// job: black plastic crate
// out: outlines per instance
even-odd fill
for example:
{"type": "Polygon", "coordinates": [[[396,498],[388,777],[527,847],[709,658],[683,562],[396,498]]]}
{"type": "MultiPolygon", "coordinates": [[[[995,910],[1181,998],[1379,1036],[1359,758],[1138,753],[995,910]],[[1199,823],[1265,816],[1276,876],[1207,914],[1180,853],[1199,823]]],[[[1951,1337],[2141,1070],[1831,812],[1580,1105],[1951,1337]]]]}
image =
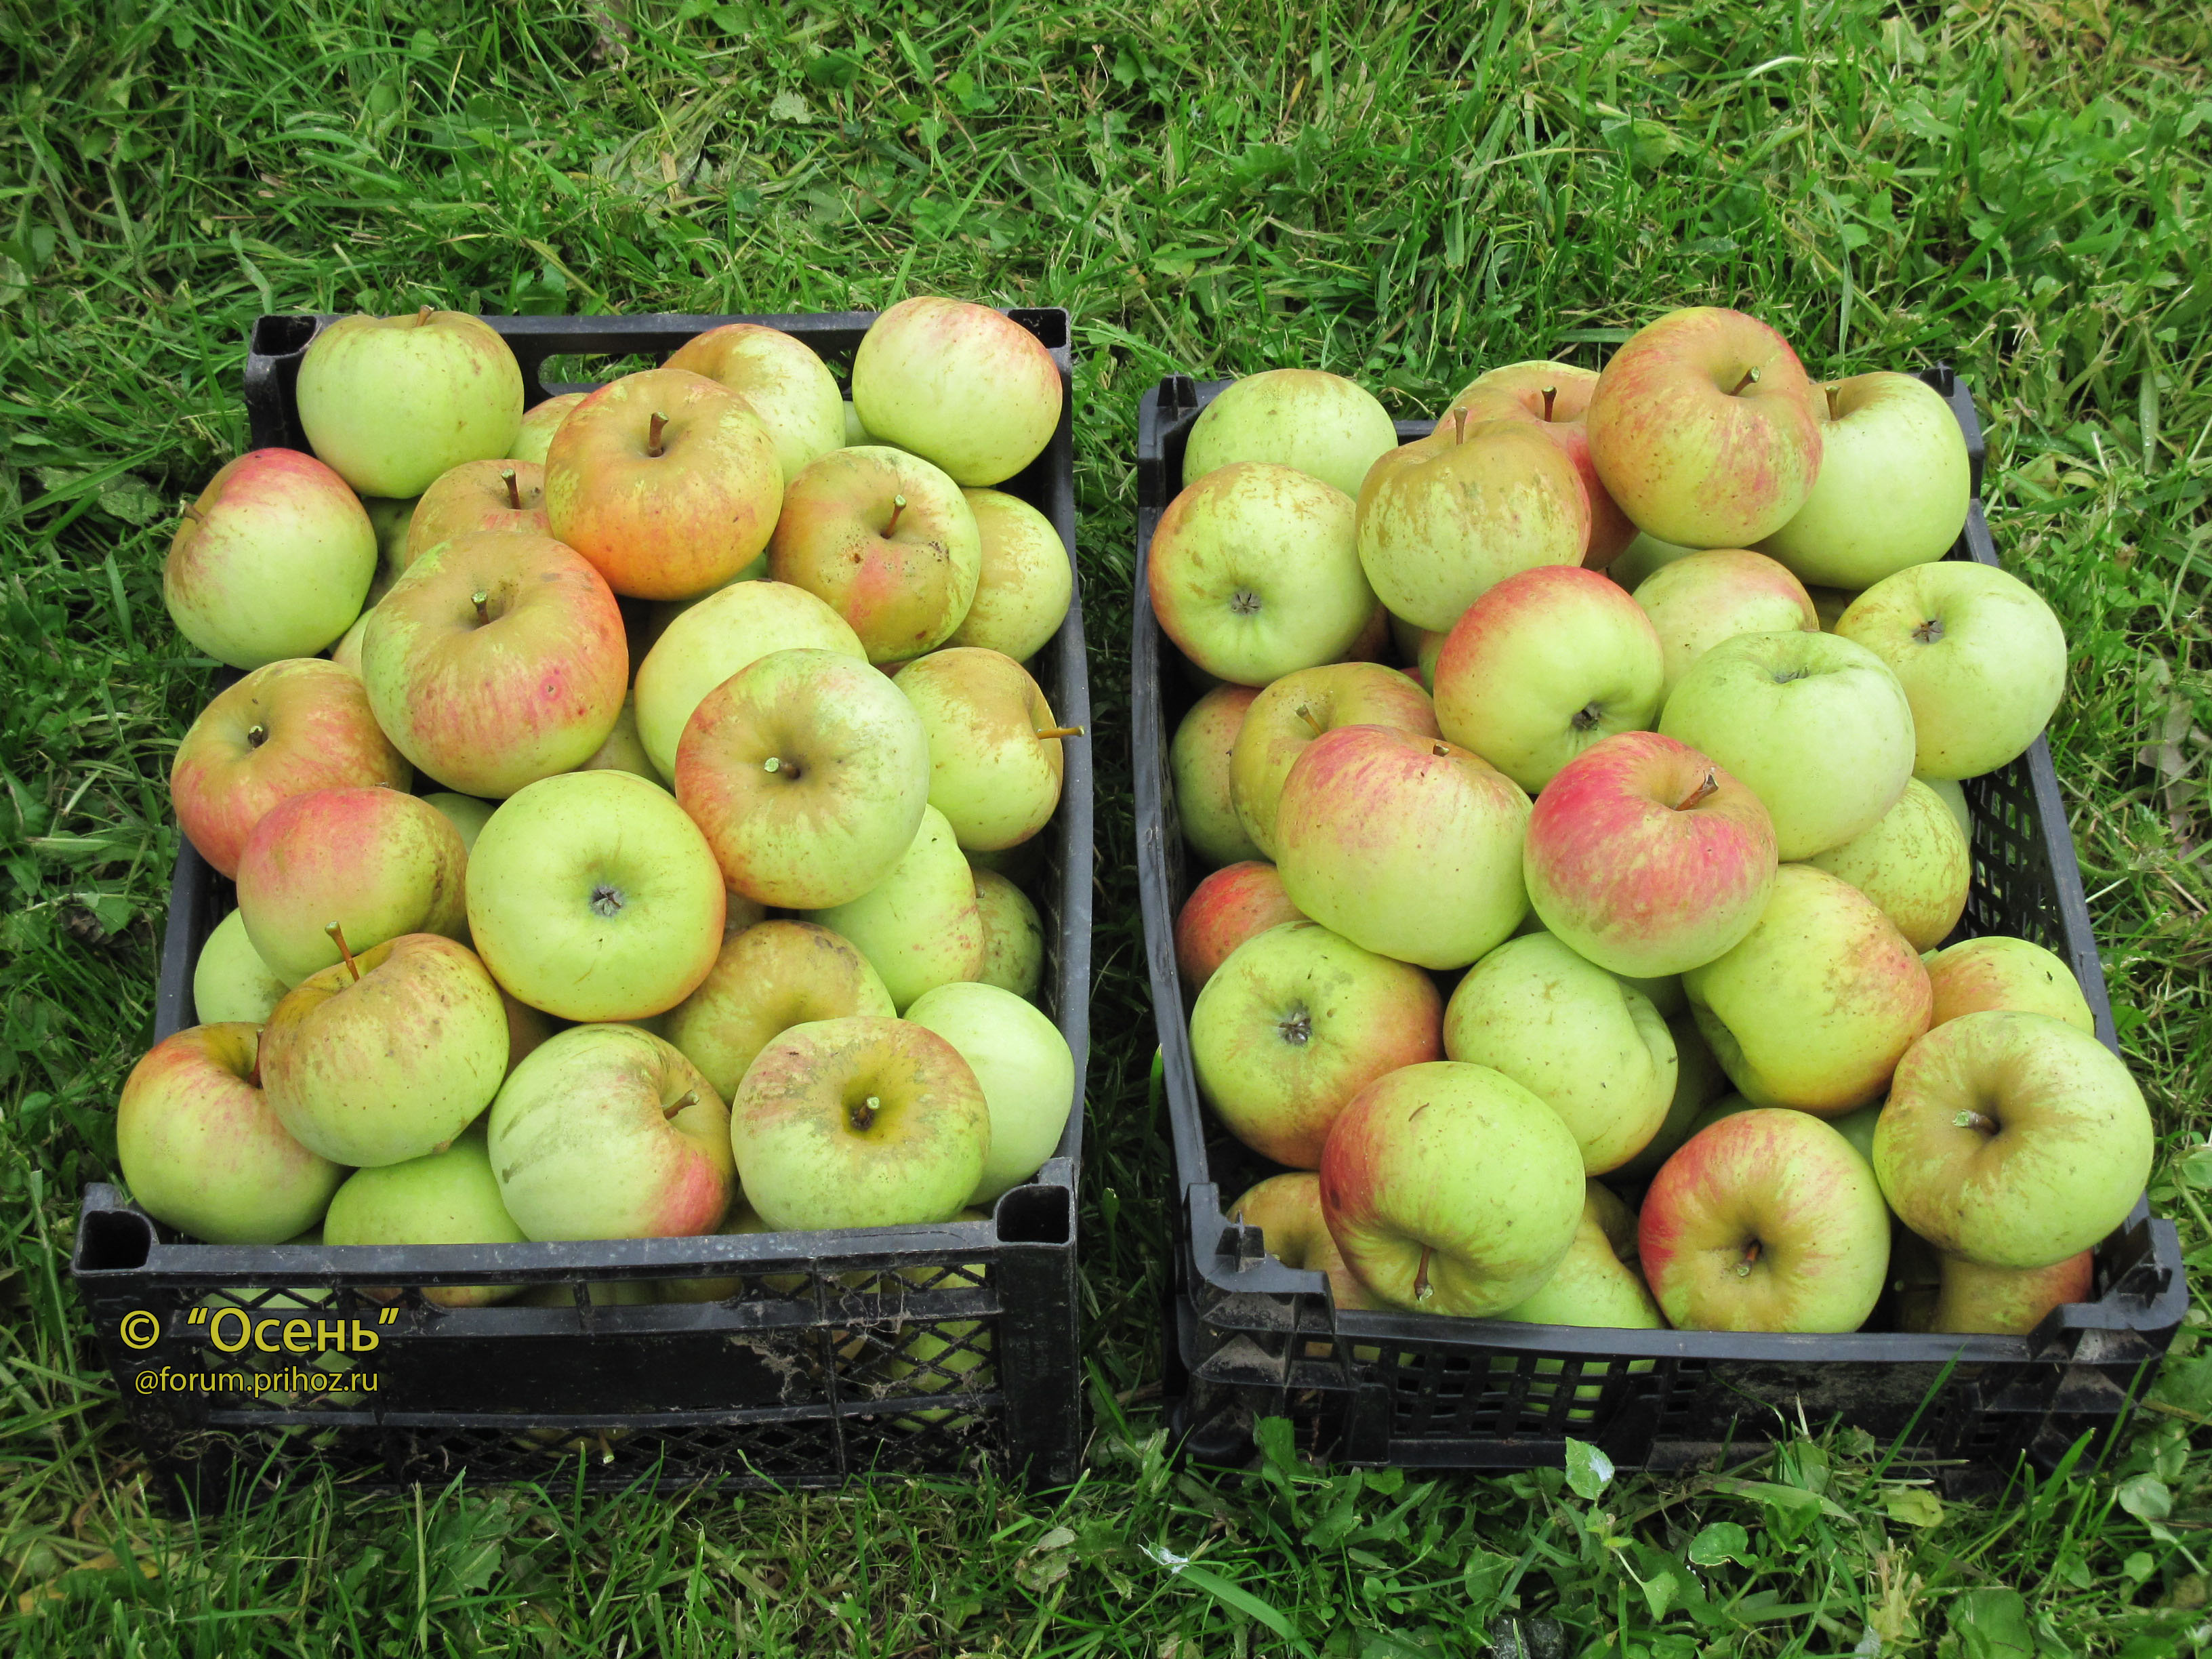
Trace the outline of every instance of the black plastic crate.
{"type": "MultiPolygon", "coordinates": [[[[1093,886],[1091,762],[1086,742],[1066,746],[1061,802],[1024,885],[1048,926],[1045,1000],[1077,1060],[1071,1120],[1050,1161],[979,1222],[848,1231],[495,1246],[355,1249],[213,1247],[180,1240],[101,1184],[87,1191],[70,1267],[128,1413],[157,1472],[207,1502],[312,1462],[375,1486],[451,1478],[582,1480],[587,1486],[832,1486],[854,1478],[958,1473],[983,1466],[1045,1484],[1073,1479],[1081,1451],[1075,1194],[1082,1140],[1093,886]],[[424,1303],[420,1286],[490,1282],[552,1287],[561,1306],[442,1310],[424,1303]],[[736,1280],[735,1293],[713,1303],[618,1305],[585,1287],[707,1276],[736,1280]],[[338,1354],[332,1330],[375,1340],[373,1352],[338,1354]],[[409,1285],[393,1313],[362,1291],[409,1285]],[[919,1358],[905,1347],[920,1330],[942,1346],[919,1358]]],[[[541,383],[547,359],[581,355],[660,360],[701,331],[730,321],[766,323],[807,341],[843,381],[873,313],[824,316],[487,317],[520,360],[528,402],[579,386],[541,383]]],[[[201,945],[235,894],[186,842],[174,873],[156,1008],[157,1041],[195,1023],[190,980],[201,945]]],[[[244,381],[253,445],[303,448],[294,393],[301,354],[331,316],[264,316],[252,327],[244,381]]],[[[1043,510],[1075,558],[1071,397],[1048,449],[1004,489],[1043,510]]],[[[1079,583],[1066,623],[1030,665],[1063,723],[1088,726],[1090,712],[1079,583]]],[[[1068,313],[1043,307],[1008,312],[1048,348],[1071,392],[1068,313]]]]}
{"type": "MultiPolygon", "coordinates": [[[[2086,1433],[2104,1440],[2151,1379],[2189,1303],[2177,1233],[2142,1203],[2098,1253],[2096,1300],[2057,1309],[2027,1339],[1887,1333],[1814,1335],[1592,1329],[1335,1309],[1322,1273],[1290,1269],[1263,1250],[1259,1229],[1226,1220],[1223,1206],[1273,1167],[1241,1146],[1202,1109],[1191,1063],[1186,998],[1173,950],[1173,921],[1200,873],[1188,869],[1167,767],[1169,738],[1202,686],[1158,627],[1148,597],[1148,550],[1160,514],[1179,489],[1184,447],[1196,414],[1228,384],[1170,377],[1144,394],[1139,409],[1138,550],[1133,649],[1133,720],[1139,890],[1178,1192],[1167,1344],[1170,1416],[1194,1455],[1231,1463],[1248,1458],[1256,1417],[1288,1418],[1309,1453],[1358,1463],[1492,1469],[1562,1462],[1567,1437],[1595,1443],[1620,1467],[1663,1469],[1710,1464],[1732,1449],[1754,1448],[1798,1425],[1843,1420],[1929,1456],[2003,1474],[2023,1454],[2047,1469],[2086,1433]]],[[[1975,880],[1956,939],[1996,932],[2030,938],[2066,958],[2081,982],[2101,1039],[2117,1052],[2110,1008],[2062,799],[2043,739],[2001,772],[1968,781],[1975,880]]],[[[1969,390],[1947,366],[1922,375],[1949,401],[1968,440],[1975,497],[1952,557],[1998,563],[1979,498],[1984,444],[1969,390]]],[[[1399,422],[1401,441],[1426,434],[1427,423],[1399,422]]]]}

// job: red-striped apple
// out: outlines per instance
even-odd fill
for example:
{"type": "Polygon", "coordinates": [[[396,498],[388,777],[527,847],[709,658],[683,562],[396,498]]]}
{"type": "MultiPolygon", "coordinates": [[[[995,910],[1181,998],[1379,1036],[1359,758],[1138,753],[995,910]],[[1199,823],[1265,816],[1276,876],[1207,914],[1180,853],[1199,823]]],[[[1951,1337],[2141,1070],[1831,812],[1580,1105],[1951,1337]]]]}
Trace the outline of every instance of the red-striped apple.
{"type": "Polygon", "coordinates": [[[1265,859],[1275,856],[1275,815],[1284,784],[1295,761],[1316,738],[1343,726],[1382,726],[1434,738],[1439,732],[1429,696],[1401,671],[1370,662],[1346,662],[1300,670],[1281,677],[1259,693],[1246,711],[1231,751],[1229,778],[1231,804],[1248,836],[1265,859]]]}
{"type": "Polygon", "coordinates": [[[1966,838],[1945,802],[1926,784],[1914,778],[1890,811],[1871,828],[1838,847],[1813,856],[1808,862],[1844,878],[1872,899],[1917,951],[1931,951],[1949,936],[1963,913],[1971,884],[1972,858],[1966,838]]]}
{"type": "Polygon", "coordinates": [[[1253,860],[1223,867],[1201,880],[1187,898],[1176,921],[1176,945],[1178,969],[1186,994],[1195,995],[1229,955],[1247,939],[1284,923],[1306,920],[1288,898],[1274,866],[1253,860]]]}
{"type": "Polygon", "coordinates": [[[434,546],[462,536],[482,532],[517,532],[544,538],[550,534],[544,501],[544,473],[541,464],[521,459],[491,459],[464,463],[443,474],[423,492],[409,519],[404,555],[404,566],[410,566],[434,546]]]}
{"type": "Polygon", "coordinates": [[[1452,399],[1438,425],[1451,420],[1451,410],[1465,406],[1471,420],[1519,417],[1534,421],[1573,464],[1590,503],[1592,523],[1585,568],[1604,568],[1637,537],[1637,528],[1605,489],[1590,459],[1585,416],[1599,376],[1595,371],[1565,363],[1534,360],[1501,366],[1482,373],[1452,399]]]}
{"type": "Polygon", "coordinates": [[[1042,342],[1015,319],[991,308],[950,298],[916,295],[895,305],[874,319],[855,354],[852,374],[853,400],[858,417],[875,440],[925,458],[965,486],[992,486],[1016,476],[1046,449],[1058,425],[1065,396],[1060,369],[1042,342]]]}
{"type": "Polygon", "coordinates": [[[2039,1013],[2057,1018],[2093,1035],[2095,1022],[2072,970],[2056,954],[2028,940],[2002,936],[1987,936],[1963,941],[1932,955],[1926,962],[1934,996],[1930,1028],[1969,1013],[2006,1009],[2039,1013]]]}
{"type": "Polygon", "coordinates": [[[1713,646],[1738,634],[1819,630],[1819,616],[1802,585],[1784,567],[1763,555],[1731,548],[1698,551],[1655,571],[1635,589],[1635,602],[1650,618],[1664,652],[1665,674],[1661,700],[1669,697],[1688,669],[1713,646]]]}

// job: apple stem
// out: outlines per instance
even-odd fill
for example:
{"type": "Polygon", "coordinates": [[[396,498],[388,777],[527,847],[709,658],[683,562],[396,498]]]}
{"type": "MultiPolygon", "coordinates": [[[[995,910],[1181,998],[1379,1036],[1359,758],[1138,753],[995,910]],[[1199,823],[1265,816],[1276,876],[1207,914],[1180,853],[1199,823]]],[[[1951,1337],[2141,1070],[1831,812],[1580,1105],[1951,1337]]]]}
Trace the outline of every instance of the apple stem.
{"type": "Polygon", "coordinates": [[[1829,420],[1832,422],[1838,418],[1838,390],[1834,386],[1825,387],[1825,392],[1829,420]]]}
{"type": "Polygon", "coordinates": [[[781,769],[781,757],[771,756],[763,762],[763,771],[772,774],[779,772],[781,769]]]}
{"type": "Polygon", "coordinates": [[[325,931],[335,942],[354,982],[358,983],[361,978],[360,969],[345,939],[341,923],[334,921],[326,926],[325,931]]]}
{"type": "Polygon", "coordinates": [[[512,468],[503,470],[501,476],[506,485],[510,510],[521,511],[523,507],[516,471],[512,468]]]}
{"type": "Polygon", "coordinates": [[[1986,1133],[1994,1133],[2000,1128],[1996,1121],[1972,1109],[1963,1109],[1954,1115],[1953,1121],[1954,1127],[1976,1129],[1986,1133]]]}
{"type": "Polygon", "coordinates": [[[1710,769],[1698,786],[1687,796],[1675,805],[1674,811],[1689,811],[1717,791],[1717,775],[1710,769]]]}
{"type": "Polygon", "coordinates": [[[480,625],[488,624],[490,619],[488,611],[489,592],[485,590],[478,590],[471,596],[477,620],[480,625]]]}
{"type": "Polygon", "coordinates": [[[672,1121],[678,1115],[697,1101],[697,1092],[696,1089],[689,1089],[674,1102],[664,1108],[664,1121],[672,1121]]]}
{"type": "Polygon", "coordinates": [[[187,503],[179,509],[183,517],[196,523],[199,521],[202,516],[196,503],[187,503]]]}
{"type": "Polygon", "coordinates": [[[886,538],[895,533],[901,515],[907,503],[906,498],[902,493],[893,497],[893,508],[890,520],[884,533],[886,538]]]}
{"type": "Polygon", "coordinates": [[[1735,1268],[1735,1275],[1741,1278],[1747,1278],[1761,1254],[1761,1243],[1754,1239],[1747,1248],[1735,1268]]]}
{"type": "Polygon", "coordinates": [[[663,436],[668,418],[662,413],[656,412],[652,415],[649,422],[647,453],[648,457],[659,458],[664,453],[663,436]]]}
{"type": "Polygon", "coordinates": [[[1428,1271],[1433,1247],[1424,1244],[1413,1286],[1413,1297],[1416,1304],[1424,1304],[1433,1297],[1433,1288],[1429,1280],[1428,1271]]]}
{"type": "Polygon", "coordinates": [[[1733,390],[1730,395],[1741,395],[1747,388],[1758,383],[1760,378],[1759,370],[1754,367],[1746,370],[1742,378],[1733,390]]]}
{"type": "Polygon", "coordinates": [[[427,325],[434,313],[434,307],[426,304],[419,308],[415,320],[417,326],[427,325]]]}
{"type": "Polygon", "coordinates": [[[1079,726],[1055,726],[1039,730],[1036,734],[1039,739],[1060,739],[1085,735],[1085,727],[1079,726]]]}
{"type": "Polygon", "coordinates": [[[1300,705],[1296,711],[1297,714],[1309,726],[1316,738],[1325,734],[1325,729],[1307,705],[1300,705]]]}
{"type": "Polygon", "coordinates": [[[1548,386],[1542,389],[1543,406],[1543,420],[1548,423],[1554,421],[1554,404],[1557,393],[1557,387],[1548,386]]]}
{"type": "Polygon", "coordinates": [[[1455,422],[1455,444],[1463,443],[1468,412],[1464,405],[1455,407],[1451,412],[1455,422]]]}
{"type": "Polygon", "coordinates": [[[880,1097],[870,1095],[860,1104],[848,1109],[848,1121],[854,1130],[863,1133],[871,1128],[881,1107],[880,1097]]]}

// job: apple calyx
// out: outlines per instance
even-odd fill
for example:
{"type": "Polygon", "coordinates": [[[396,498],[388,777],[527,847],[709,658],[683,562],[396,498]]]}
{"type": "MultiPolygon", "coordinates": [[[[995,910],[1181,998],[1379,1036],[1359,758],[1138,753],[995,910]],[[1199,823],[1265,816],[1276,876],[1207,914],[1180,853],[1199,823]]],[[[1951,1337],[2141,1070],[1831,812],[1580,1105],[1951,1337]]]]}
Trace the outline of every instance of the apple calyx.
{"type": "Polygon", "coordinates": [[[664,435],[668,418],[663,414],[656,411],[649,417],[648,437],[646,453],[649,458],[659,458],[665,453],[664,435]]]}
{"type": "Polygon", "coordinates": [[[1674,806],[1672,810],[1681,811],[1692,810],[1717,792],[1718,788],[1717,773],[1709,769],[1702,781],[1693,791],[1674,806]]]}
{"type": "Polygon", "coordinates": [[[610,884],[602,882],[594,886],[588,904],[592,912],[602,918],[613,918],[625,908],[626,899],[622,890],[610,884]]]}
{"type": "Polygon", "coordinates": [[[520,512],[523,508],[516,471],[512,468],[503,469],[501,476],[506,486],[510,510],[520,512]]]}
{"type": "Polygon", "coordinates": [[[1230,598],[1229,608],[1232,614],[1244,616],[1257,614],[1262,607],[1260,597],[1247,589],[1240,589],[1230,598]]]}
{"type": "Polygon", "coordinates": [[[1284,1041],[1294,1046],[1303,1046],[1310,1041],[1312,1034],[1312,1021],[1310,1010],[1302,1006],[1278,1022],[1278,1030],[1284,1041]]]}
{"type": "Polygon", "coordinates": [[[1594,700],[1573,714],[1569,721],[1571,729],[1577,732],[1588,732],[1596,728],[1601,721],[1603,715],[1601,705],[1594,700]]]}
{"type": "Polygon", "coordinates": [[[1035,735],[1040,739],[1061,739],[1085,735],[1085,728],[1081,726],[1054,726],[1038,730],[1035,735]]]}
{"type": "Polygon", "coordinates": [[[325,931],[335,942],[354,983],[358,983],[362,977],[360,969],[345,939],[341,923],[335,921],[326,926],[325,931]]]}
{"type": "Polygon", "coordinates": [[[865,1133],[871,1128],[881,1109],[880,1097],[871,1094],[856,1104],[850,1105],[846,1109],[848,1124],[856,1132],[865,1133]]]}
{"type": "Polygon", "coordinates": [[[1729,396],[1740,396],[1748,388],[1758,384],[1760,379],[1760,372],[1755,366],[1746,370],[1742,378],[1732,390],[1729,396]]]}
{"type": "Polygon", "coordinates": [[[689,1089],[676,1100],[663,1108],[664,1121],[672,1121],[675,1116],[697,1101],[697,1092],[696,1089],[689,1089]]]}
{"type": "Polygon", "coordinates": [[[897,494],[893,496],[892,513],[883,534],[886,538],[895,535],[899,520],[907,504],[907,498],[902,494],[897,494]]]}
{"type": "Polygon", "coordinates": [[[1556,386],[1547,386],[1542,389],[1543,408],[1542,418],[1547,424],[1555,421],[1554,409],[1557,390],[1556,386]]]}
{"type": "Polygon", "coordinates": [[[1942,641],[1945,635],[1945,629],[1942,619],[1931,617],[1925,620],[1911,630],[1911,636],[1915,641],[1923,644],[1932,644],[1942,641]]]}
{"type": "Polygon", "coordinates": [[[258,749],[266,742],[269,735],[266,726],[258,722],[248,728],[246,737],[249,748],[258,749]]]}

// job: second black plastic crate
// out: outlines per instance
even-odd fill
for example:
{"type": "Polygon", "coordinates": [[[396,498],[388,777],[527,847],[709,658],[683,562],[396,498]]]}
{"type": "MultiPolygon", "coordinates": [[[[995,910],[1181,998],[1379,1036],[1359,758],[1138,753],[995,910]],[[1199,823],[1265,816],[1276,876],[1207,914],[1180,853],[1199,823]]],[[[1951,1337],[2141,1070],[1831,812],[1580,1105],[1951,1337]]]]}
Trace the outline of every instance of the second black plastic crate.
{"type": "MultiPolygon", "coordinates": [[[[1223,1206],[1272,1168],[1232,1139],[1201,1106],[1192,1066],[1185,998],[1173,949],[1173,920],[1194,883],[1176,813],[1167,757],[1174,726],[1203,689],[1158,626],[1148,594],[1149,548],[1160,514],[1179,489],[1184,446],[1196,415],[1228,384],[1171,377],[1146,393],[1139,407],[1138,539],[1132,707],[1139,891],[1177,1185],[1168,1355],[1172,1418],[1197,1455],[1231,1462],[1249,1455],[1251,1425],[1262,1415],[1291,1419],[1308,1451],[1356,1462],[1437,1468],[1507,1468],[1562,1462],[1568,1437],[1597,1444],[1618,1466],[1664,1468],[1711,1463],[1730,1448],[1754,1447],[1799,1425],[1841,1419],[1925,1453],[2005,1470],[2023,1453],[2047,1468],[2083,1435],[2109,1432],[2151,1378],[2188,1304],[2176,1231],[2142,1204],[2099,1252],[2095,1300],[2057,1310],[2031,1337],[1753,1334],[1547,1327],[1422,1315],[1336,1310],[1322,1273],[1291,1269],[1265,1252],[1258,1229],[1227,1220],[1223,1206]]],[[[2018,762],[1965,786],[1973,819],[1974,882],[1958,937],[2005,933],[2043,943],[2072,965],[2106,1045],[2116,1048],[2108,1002],[2057,781],[2041,738],[2018,762]]],[[[1968,441],[1976,496],[1954,557],[1998,562],[1978,498],[1984,446],[1970,392],[1948,368],[1923,375],[1951,404],[1968,441]]],[[[1400,422],[1401,441],[1425,434],[1428,423],[1400,422]]]]}
{"type": "MultiPolygon", "coordinates": [[[[1048,933],[1044,1000],[1077,1060],[1070,1120],[1052,1158],[981,1221],[854,1231],[472,1247],[357,1249],[214,1247],[179,1239],[101,1184],[87,1192],[70,1267],[129,1416],[157,1472],[206,1502],[311,1462],[374,1486],[448,1480],[551,1480],[606,1489],[635,1483],[830,1486],[858,1477],[956,1474],[984,1467],[1048,1483],[1073,1479],[1081,1448],[1075,1192],[1082,1143],[1092,902],[1092,781],[1087,741],[1066,743],[1062,799],[1027,887],[1048,933]],[[520,1282],[554,1304],[441,1310],[424,1302],[422,1285],[520,1282]],[[636,1304],[650,1280],[722,1279],[712,1302],[636,1304]],[[395,1284],[410,1287],[389,1311],[364,1292],[395,1284]]],[[[872,313],[815,316],[489,317],[518,355],[529,401],[574,385],[546,386],[541,370],[553,358],[665,356],[696,333],[729,320],[765,323],[805,339],[843,380],[872,313]]],[[[235,900],[230,886],[185,843],[175,870],[157,1000],[157,1041],[195,1023],[190,981],[203,942],[235,900]]],[[[330,317],[263,317],[251,339],[244,382],[253,445],[306,448],[293,397],[301,354],[330,317]]],[[[1074,558],[1070,337],[1063,309],[1011,311],[1048,349],[1062,372],[1063,416],[1045,453],[1004,488],[1042,510],[1074,558]]],[[[1030,665],[1061,721],[1087,727],[1090,714],[1079,583],[1066,623],[1030,665]]]]}

